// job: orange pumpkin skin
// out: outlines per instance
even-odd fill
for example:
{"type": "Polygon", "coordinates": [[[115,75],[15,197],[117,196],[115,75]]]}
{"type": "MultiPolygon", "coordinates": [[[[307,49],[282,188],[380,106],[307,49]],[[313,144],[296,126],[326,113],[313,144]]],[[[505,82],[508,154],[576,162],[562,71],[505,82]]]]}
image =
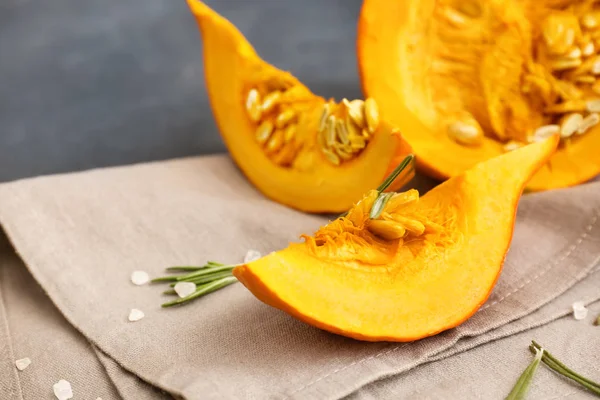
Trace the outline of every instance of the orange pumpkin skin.
{"type": "MultiPolygon", "coordinates": [[[[461,97],[478,100],[468,106],[470,112],[484,111],[485,107],[494,108],[485,101],[485,88],[504,85],[503,69],[492,66],[484,73],[487,59],[497,59],[508,64],[527,58],[536,48],[540,21],[560,2],[542,0],[525,2],[497,0],[460,2],[424,0],[364,0],[358,21],[357,50],[359,74],[364,95],[377,99],[382,117],[398,128],[415,152],[418,169],[433,178],[444,180],[457,175],[478,163],[506,152],[506,141],[487,133],[479,146],[464,146],[449,138],[443,123],[450,113],[432,111],[440,104],[461,97]],[[447,9],[453,5],[460,7],[467,4],[480,7],[481,17],[469,19],[467,24],[478,30],[478,34],[444,31],[446,38],[441,38],[437,28],[447,9]],[[445,57],[454,59],[459,68],[466,67],[463,76],[454,75],[448,81],[444,81],[444,70],[439,68],[441,53],[439,43],[446,43],[445,57]],[[487,40],[489,47],[477,54],[477,47],[487,40]],[[493,57],[482,58],[493,53],[493,57]]],[[[600,174],[600,124],[581,135],[576,134],[560,145],[558,150],[529,182],[526,191],[537,191],[573,186],[591,179],[600,174]]],[[[520,136],[524,138],[541,125],[555,123],[534,106],[529,105],[515,89],[507,87],[504,96],[496,100],[508,104],[522,102],[524,107],[508,109],[502,112],[517,114],[522,111],[520,122],[523,126],[520,136]]],[[[515,70],[513,75],[516,80],[523,77],[515,70]]],[[[583,88],[587,94],[591,89],[583,88]]]]}
{"type": "Polygon", "coordinates": [[[399,227],[400,231],[374,229],[374,221],[367,218],[377,192],[371,191],[349,211],[347,217],[334,220],[301,243],[292,243],[286,248],[234,269],[233,273],[258,299],[311,325],[334,333],[364,341],[412,341],[431,336],[461,324],[476,312],[487,299],[499,276],[512,236],[518,200],[526,183],[554,152],[559,138],[552,138],[488,160],[448,180],[419,198],[415,190],[394,195],[376,222],[380,225],[399,227]],[[383,238],[398,233],[397,239],[383,238]],[[515,171],[514,164],[522,167],[515,171]]]}
{"type": "MultiPolygon", "coordinates": [[[[342,105],[315,95],[289,72],[279,70],[262,59],[236,27],[199,0],[187,0],[201,32],[206,86],[212,111],[220,133],[232,158],[252,184],[268,198],[292,208],[311,213],[339,213],[345,211],[369,189],[377,187],[394,167],[411,151],[410,147],[390,124],[382,120],[372,132],[361,131],[367,139],[362,139],[349,135],[350,144],[339,143],[338,124],[335,131],[336,148],[327,147],[322,142],[325,132],[320,126],[325,104],[332,108],[331,114],[348,129],[349,109],[342,105]],[[262,121],[254,121],[248,111],[249,93],[255,89],[263,102],[258,113],[276,122],[286,109],[294,113],[293,121],[283,128],[278,128],[261,144],[258,138],[262,121]],[[266,98],[274,92],[281,92],[279,114],[270,114],[265,106],[266,98]],[[288,144],[275,143],[290,125],[295,133],[288,144]],[[355,150],[353,139],[367,141],[366,145],[355,150]],[[357,152],[350,155],[339,151],[343,147],[357,152]],[[339,165],[333,164],[329,157],[338,157],[339,165]],[[324,146],[329,153],[325,155],[324,146]]],[[[411,173],[396,182],[396,189],[412,178],[411,173]]]]}

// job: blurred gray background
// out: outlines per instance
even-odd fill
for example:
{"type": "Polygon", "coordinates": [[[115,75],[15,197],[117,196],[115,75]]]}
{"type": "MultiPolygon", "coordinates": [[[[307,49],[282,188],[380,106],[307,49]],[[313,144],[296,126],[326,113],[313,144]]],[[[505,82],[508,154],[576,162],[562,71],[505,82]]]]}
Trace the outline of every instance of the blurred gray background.
{"type": "MultiPolygon", "coordinates": [[[[185,0],[0,0],[0,182],[33,176],[226,151],[213,120],[204,86],[200,34],[185,0]]],[[[289,70],[318,94],[339,99],[343,97],[360,97],[355,47],[357,19],[361,0],[207,0],[208,4],[233,22],[248,38],[263,58],[280,68],[289,70]]]]}

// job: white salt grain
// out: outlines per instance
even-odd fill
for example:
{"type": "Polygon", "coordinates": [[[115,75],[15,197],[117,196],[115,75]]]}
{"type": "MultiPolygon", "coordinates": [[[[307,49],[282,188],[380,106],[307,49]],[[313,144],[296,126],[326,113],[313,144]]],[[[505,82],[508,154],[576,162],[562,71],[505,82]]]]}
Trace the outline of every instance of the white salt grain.
{"type": "Polygon", "coordinates": [[[15,361],[16,368],[21,371],[22,371],[28,367],[31,364],[31,360],[28,358],[24,358],[15,361]]]}
{"type": "Polygon", "coordinates": [[[131,281],[136,285],[143,285],[149,282],[150,278],[147,272],[143,271],[133,271],[131,275],[131,281]]]}
{"type": "Polygon", "coordinates": [[[129,319],[129,321],[133,322],[141,320],[145,316],[143,312],[141,310],[137,309],[131,309],[128,319],[129,319]]]}
{"type": "Polygon", "coordinates": [[[174,289],[178,296],[181,298],[187,297],[196,291],[196,284],[192,282],[178,282],[174,287],[174,289]]]}
{"type": "Polygon", "coordinates": [[[61,380],[53,385],[53,387],[54,393],[58,400],[67,400],[72,398],[73,394],[71,386],[69,382],[65,380],[61,379],[61,380]]]}
{"type": "Polygon", "coordinates": [[[585,306],[583,302],[579,301],[572,304],[574,318],[577,320],[581,320],[585,319],[588,313],[588,309],[585,306]]]}
{"type": "Polygon", "coordinates": [[[251,249],[247,252],[244,259],[244,263],[249,263],[258,259],[262,257],[261,253],[259,251],[251,249]]]}

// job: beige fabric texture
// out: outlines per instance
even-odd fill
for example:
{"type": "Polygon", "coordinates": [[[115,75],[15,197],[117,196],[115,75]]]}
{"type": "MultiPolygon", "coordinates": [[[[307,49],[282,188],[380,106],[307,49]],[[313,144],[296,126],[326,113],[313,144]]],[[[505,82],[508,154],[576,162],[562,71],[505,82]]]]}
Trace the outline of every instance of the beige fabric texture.
{"type": "MultiPolygon", "coordinates": [[[[566,323],[572,330],[578,330],[569,316],[572,301],[581,300],[592,303],[600,298],[600,276],[596,271],[600,255],[600,183],[590,183],[573,188],[525,195],[520,202],[513,241],[500,279],[487,303],[463,325],[437,336],[412,343],[365,343],[320,331],[258,301],[238,283],[185,306],[172,309],[161,309],[163,285],[133,286],[128,278],[133,270],[146,270],[153,276],[162,275],[166,266],[181,264],[199,264],[209,260],[240,262],[248,248],[270,253],[326,222],[326,217],[302,214],[266,199],[250,185],[226,156],[210,156],[36,178],[0,185],[0,222],[18,255],[68,323],[51,335],[68,337],[61,354],[49,354],[43,364],[36,360],[46,349],[36,349],[38,313],[55,314],[32,307],[23,312],[18,298],[35,296],[25,289],[8,298],[6,284],[2,283],[3,314],[13,315],[0,332],[5,359],[14,359],[17,340],[37,367],[16,373],[12,361],[0,365],[0,388],[18,399],[39,398],[25,393],[28,387],[51,388],[55,362],[78,370],[64,370],[64,379],[90,379],[87,385],[76,385],[83,398],[161,399],[169,397],[152,386],[187,399],[338,399],[347,396],[378,396],[379,388],[392,393],[389,398],[425,398],[457,393],[463,398],[503,398],[527,362],[528,332],[536,332],[560,351],[576,350],[581,357],[572,359],[574,368],[583,370],[594,363],[585,347],[593,333],[590,327],[570,336],[577,341],[570,346],[556,324],[566,323]],[[488,371],[479,371],[488,354],[496,352],[499,359],[515,361],[488,371]],[[416,391],[422,371],[440,365],[439,378],[416,391]],[[463,379],[478,380],[473,374],[486,376],[485,388],[460,384],[459,373],[463,379]],[[126,319],[131,307],[145,311],[145,318],[133,324],[126,319]],[[42,385],[25,380],[25,372],[50,380],[42,385]],[[12,336],[12,324],[22,325],[23,337],[12,336]],[[449,368],[456,368],[452,373],[442,374],[449,368]]],[[[14,265],[3,269],[24,269],[13,255],[3,254],[14,265]]],[[[62,317],[55,315],[49,325],[62,317]]]]}

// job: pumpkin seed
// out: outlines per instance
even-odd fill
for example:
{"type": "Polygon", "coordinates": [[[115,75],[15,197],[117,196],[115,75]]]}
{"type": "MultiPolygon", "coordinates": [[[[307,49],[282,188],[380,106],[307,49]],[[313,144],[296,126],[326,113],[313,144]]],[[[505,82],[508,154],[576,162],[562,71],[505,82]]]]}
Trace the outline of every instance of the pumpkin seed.
{"type": "Polygon", "coordinates": [[[343,121],[337,118],[336,123],[336,129],[337,135],[341,143],[346,145],[350,143],[349,139],[349,135],[345,125],[343,121]]]}
{"type": "Polygon", "coordinates": [[[549,67],[554,71],[562,71],[574,68],[581,66],[583,62],[582,61],[581,59],[576,59],[562,58],[560,59],[554,60],[549,63],[549,67]]]}
{"type": "Polygon", "coordinates": [[[361,131],[359,127],[357,127],[355,123],[351,120],[349,116],[347,115],[345,119],[345,126],[346,130],[348,133],[349,138],[356,137],[361,135],[361,131]]]}
{"type": "Polygon", "coordinates": [[[323,106],[323,111],[321,115],[319,125],[318,132],[323,132],[326,126],[328,116],[329,118],[330,110],[330,104],[326,102],[323,106]]]}
{"type": "Polygon", "coordinates": [[[246,109],[251,120],[257,123],[261,118],[262,114],[262,110],[260,104],[260,95],[257,89],[251,89],[248,94],[246,101],[246,109]]]}
{"type": "Polygon", "coordinates": [[[291,124],[287,126],[284,132],[284,143],[290,143],[293,139],[296,132],[296,125],[292,124],[291,124]]]}
{"type": "Polygon", "coordinates": [[[265,96],[265,97],[261,106],[262,111],[263,113],[267,113],[271,111],[277,104],[281,98],[282,94],[280,91],[274,91],[265,96]]]}
{"type": "Polygon", "coordinates": [[[366,145],[366,140],[361,136],[350,136],[350,145],[353,150],[358,150],[363,149],[366,145]]]}
{"type": "Polygon", "coordinates": [[[593,12],[589,12],[589,13],[584,14],[581,18],[580,22],[583,27],[590,30],[596,29],[599,25],[600,21],[598,14],[593,12]]]}
{"type": "Polygon", "coordinates": [[[334,116],[329,116],[327,122],[327,127],[326,134],[327,132],[326,138],[326,142],[328,147],[331,147],[335,144],[336,132],[335,128],[336,124],[336,120],[334,116]]]}
{"type": "Polygon", "coordinates": [[[373,98],[367,98],[364,103],[364,111],[365,117],[367,124],[367,128],[370,133],[374,133],[377,128],[379,124],[379,113],[378,106],[376,102],[373,98]]]}
{"type": "Polygon", "coordinates": [[[483,132],[480,126],[478,126],[477,122],[473,120],[471,124],[459,121],[449,124],[447,129],[449,137],[455,141],[460,144],[469,145],[474,145],[480,143],[483,138],[483,132]]]}
{"type": "Polygon", "coordinates": [[[587,84],[592,84],[596,82],[596,78],[594,76],[590,75],[582,75],[575,78],[575,82],[587,84]]]}
{"type": "Polygon", "coordinates": [[[595,99],[593,100],[587,101],[586,106],[587,111],[592,112],[600,112],[600,99],[595,99]]]}
{"type": "Polygon", "coordinates": [[[583,119],[577,131],[577,134],[580,135],[584,133],[591,128],[596,125],[600,122],[600,115],[597,113],[591,113],[583,119]]]}
{"type": "Polygon", "coordinates": [[[578,47],[573,47],[565,56],[566,58],[571,59],[580,59],[582,55],[582,52],[580,48],[578,47]]]}
{"type": "Polygon", "coordinates": [[[404,237],[406,233],[406,229],[402,226],[394,221],[384,220],[369,220],[367,227],[368,230],[375,235],[385,240],[395,240],[400,239],[404,237]]]}
{"type": "Polygon", "coordinates": [[[467,19],[466,19],[464,14],[461,13],[450,7],[446,7],[444,10],[443,14],[447,21],[451,24],[455,26],[460,28],[467,24],[467,19]]]}
{"type": "Polygon", "coordinates": [[[364,109],[364,102],[358,99],[348,103],[347,107],[347,111],[348,115],[351,119],[359,128],[363,128],[365,126],[364,109]]]}
{"type": "Polygon", "coordinates": [[[343,160],[350,160],[353,156],[351,149],[348,151],[342,146],[336,146],[335,149],[335,151],[339,157],[343,160]]]}
{"type": "Polygon", "coordinates": [[[523,146],[523,144],[519,142],[510,140],[512,141],[507,142],[503,147],[505,151],[510,152],[508,151],[513,151],[523,146]]]}
{"type": "Polygon", "coordinates": [[[321,151],[325,156],[329,162],[337,166],[338,165],[340,165],[340,159],[338,155],[334,153],[330,150],[326,148],[322,148],[321,151]]]}
{"type": "Polygon", "coordinates": [[[284,127],[297,116],[294,110],[290,109],[286,109],[278,115],[275,121],[275,126],[278,128],[282,128],[284,127]]]}
{"type": "Polygon", "coordinates": [[[367,139],[371,136],[370,135],[367,129],[362,129],[361,133],[364,138],[367,139]]]}
{"type": "Polygon", "coordinates": [[[555,134],[560,133],[560,126],[555,124],[551,124],[549,125],[545,125],[538,128],[534,131],[533,136],[534,141],[543,140],[547,139],[555,134]]]}
{"type": "Polygon", "coordinates": [[[573,135],[577,131],[581,124],[583,120],[583,116],[578,113],[573,113],[565,115],[561,120],[560,123],[560,134],[561,138],[567,138],[573,135]]]}
{"type": "Polygon", "coordinates": [[[264,144],[271,136],[273,132],[274,128],[274,126],[272,122],[267,120],[268,121],[263,121],[259,126],[256,131],[256,139],[260,144],[264,144]]]}
{"type": "Polygon", "coordinates": [[[581,51],[583,56],[588,57],[594,54],[595,50],[594,42],[590,41],[583,46],[582,47],[582,51],[581,51]]]}
{"type": "Polygon", "coordinates": [[[266,151],[269,153],[274,153],[281,149],[283,145],[283,139],[284,135],[283,131],[277,129],[269,140],[266,146],[266,151]]]}
{"type": "Polygon", "coordinates": [[[423,234],[425,230],[425,227],[423,223],[417,220],[408,218],[397,214],[392,216],[393,220],[402,225],[407,232],[412,234],[416,236],[419,236],[423,234]]]}

